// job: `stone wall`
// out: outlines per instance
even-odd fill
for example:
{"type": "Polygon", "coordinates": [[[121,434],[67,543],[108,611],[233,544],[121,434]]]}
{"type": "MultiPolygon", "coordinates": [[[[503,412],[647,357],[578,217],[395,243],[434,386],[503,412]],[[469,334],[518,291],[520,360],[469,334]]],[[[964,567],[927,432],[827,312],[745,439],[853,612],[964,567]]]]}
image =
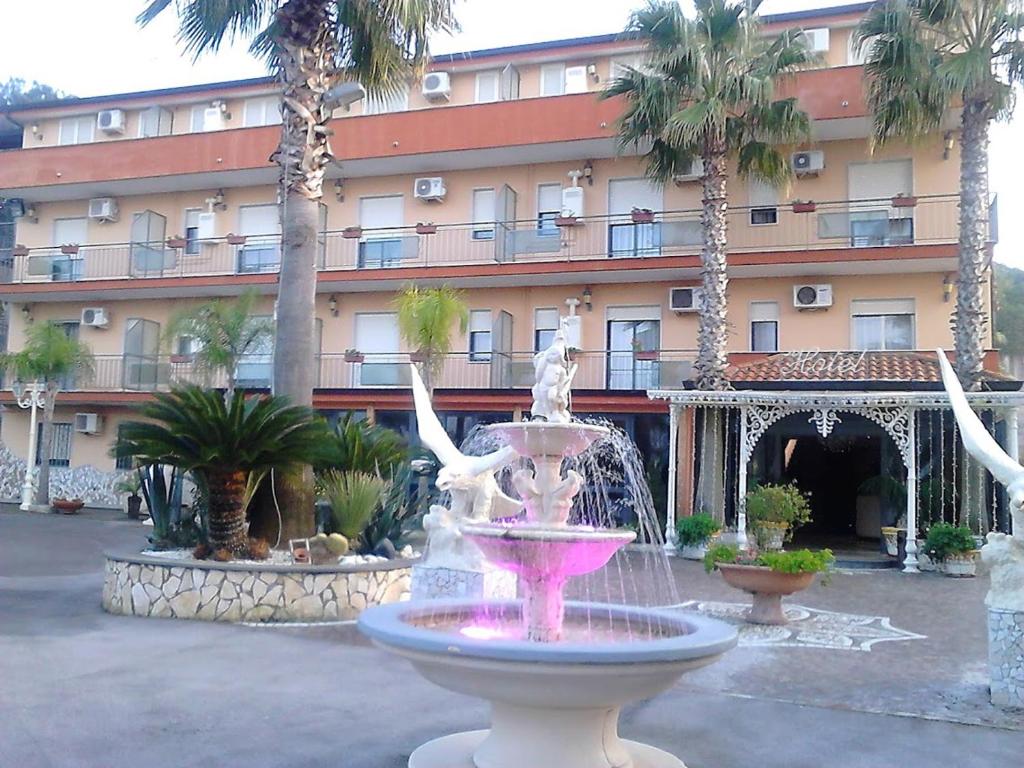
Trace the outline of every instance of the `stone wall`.
{"type": "MultiPolygon", "coordinates": [[[[50,467],[50,498],[78,498],[83,500],[87,506],[119,508],[123,506],[123,495],[114,490],[115,485],[129,473],[122,471],[104,472],[90,465],[74,467],[50,467]]],[[[13,454],[4,444],[0,442],[0,500],[20,500],[25,471],[25,461],[13,454]]]]}
{"type": "Polygon", "coordinates": [[[1024,612],[996,609],[990,607],[988,613],[990,683],[991,701],[995,706],[1024,709],[1024,612]]]}
{"type": "Polygon", "coordinates": [[[148,555],[115,555],[107,554],[102,604],[105,610],[113,614],[235,622],[286,622],[354,619],[369,605],[401,601],[409,598],[411,561],[399,560],[340,567],[201,562],[164,559],[148,555]]]}

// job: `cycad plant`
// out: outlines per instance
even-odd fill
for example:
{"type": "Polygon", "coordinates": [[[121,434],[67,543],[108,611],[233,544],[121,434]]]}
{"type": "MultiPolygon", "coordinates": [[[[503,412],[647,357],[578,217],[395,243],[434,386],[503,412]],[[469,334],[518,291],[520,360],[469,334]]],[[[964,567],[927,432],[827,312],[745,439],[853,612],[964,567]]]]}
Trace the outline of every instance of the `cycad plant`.
{"type": "Polygon", "coordinates": [[[321,479],[327,500],[331,507],[331,518],[333,531],[342,535],[356,548],[363,533],[382,504],[387,486],[387,482],[375,474],[365,472],[332,470],[324,473],[321,479]]]}
{"type": "MultiPolygon", "coordinates": [[[[72,376],[80,384],[94,375],[93,355],[88,345],[69,335],[64,326],[50,321],[32,323],[26,327],[24,347],[21,351],[0,355],[0,368],[12,374],[19,382],[39,384],[43,387],[43,407],[42,428],[39,440],[39,454],[41,458],[35,501],[38,506],[49,505],[49,481],[54,411],[57,396],[66,380],[72,376]]],[[[35,456],[26,456],[26,463],[35,461],[35,456]]]]}
{"type": "MultiPolygon", "coordinates": [[[[170,7],[179,17],[179,39],[193,55],[217,50],[226,39],[253,38],[252,52],[266,56],[283,87],[281,140],[273,158],[279,167],[283,194],[283,246],[278,292],[273,391],[297,404],[310,405],[316,377],[313,346],[319,211],[325,172],[337,153],[330,147],[330,119],[339,102],[332,90],[346,81],[361,83],[371,96],[396,92],[421,71],[428,54],[428,33],[454,29],[453,0],[202,0],[151,0],[137,20],[146,25],[170,7]]],[[[283,531],[286,537],[310,535],[314,528],[312,471],[295,471],[282,484],[279,495],[284,501],[283,531]]]]}
{"type": "Polygon", "coordinates": [[[195,372],[208,376],[223,372],[227,381],[226,395],[229,400],[234,396],[238,366],[245,356],[266,348],[273,339],[273,323],[270,319],[253,316],[253,310],[259,297],[255,290],[248,290],[235,299],[216,299],[180,310],[171,317],[165,336],[167,343],[172,344],[182,337],[190,338],[193,344],[192,363],[195,372]]]}
{"type": "Polygon", "coordinates": [[[893,138],[916,138],[941,128],[949,109],[960,110],[960,212],[958,290],[954,330],[957,374],[965,388],[978,388],[982,374],[986,326],[985,294],[988,271],[987,247],[989,214],[988,159],[989,127],[993,120],[1010,116],[1014,103],[1014,89],[1024,83],[1024,10],[1018,0],[881,0],[870,9],[855,32],[855,43],[864,49],[869,103],[874,115],[874,139],[881,143],[893,138]]]}
{"type": "Polygon", "coordinates": [[[697,385],[703,389],[726,389],[727,305],[727,188],[729,160],[735,159],[738,173],[778,185],[786,182],[791,172],[786,156],[777,146],[795,143],[808,135],[809,120],[792,99],[775,99],[775,86],[782,76],[810,62],[811,56],[800,31],[786,31],[775,37],[764,34],[756,14],[759,0],[697,0],[695,18],[689,20],[674,0],[654,0],[633,13],[627,32],[643,41],[649,61],[641,68],[629,68],[604,91],[604,97],[626,96],[626,107],[619,124],[619,140],[624,149],[644,148],[647,177],[663,183],[688,172],[694,159],[703,161],[702,264],[703,303],[700,311],[696,368],[697,385]]]}
{"type": "Polygon", "coordinates": [[[317,461],[326,433],[325,423],[311,408],[290,405],[283,397],[258,396],[246,398],[241,392],[226,400],[217,391],[189,386],[154,395],[154,401],[139,407],[139,415],[143,420],[126,422],[121,428],[115,456],[132,457],[141,464],[167,464],[196,475],[208,493],[208,530],[210,545],[215,550],[226,550],[237,557],[247,551],[245,509],[260,481],[273,469],[282,471],[317,461]]]}
{"type": "Polygon", "coordinates": [[[408,449],[401,435],[393,430],[355,417],[353,413],[347,413],[337,424],[323,450],[323,464],[316,469],[324,471],[334,469],[375,474],[387,478],[408,460],[408,449]]]}
{"type": "Polygon", "coordinates": [[[399,330],[406,343],[419,355],[422,378],[428,391],[432,391],[443,368],[445,359],[452,349],[451,334],[455,325],[463,335],[468,329],[469,312],[461,291],[447,285],[431,288],[421,288],[410,284],[395,299],[399,330]]]}

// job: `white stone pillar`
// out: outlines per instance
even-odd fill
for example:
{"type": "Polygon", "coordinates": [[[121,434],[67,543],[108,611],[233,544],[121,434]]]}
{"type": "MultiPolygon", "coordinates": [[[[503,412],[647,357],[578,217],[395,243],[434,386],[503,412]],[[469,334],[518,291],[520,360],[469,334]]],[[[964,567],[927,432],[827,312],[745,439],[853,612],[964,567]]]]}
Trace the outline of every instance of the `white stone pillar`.
{"type": "Polygon", "coordinates": [[[745,503],[747,479],[747,468],[749,451],[748,444],[748,407],[740,407],[740,432],[738,452],[737,508],[737,522],[736,543],[742,550],[748,546],[748,540],[746,530],[746,518],[745,503]]]}
{"type": "MultiPolygon", "coordinates": [[[[1019,411],[1017,407],[1012,407],[1006,410],[1005,416],[1006,430],[1004,450],[1015,462],[1020,463],[1019,411]]],[[[1007,518],[1010,519],[1012,515],[1012,505],[1008,493],[1006,499],[1007,518]]],[[[1024,531],[1010,531],[1018,536],[1024,536],[1024,531]]]]}
{"type": "Polygon", "coordinates": [[[681,406],[670,400],[669,413],[669,449],[666,524],[664,549],[669,552],[675,552],[677,548],[677,536],[675,527],[677,507],[677,481],[679,454],[678,448],[679,418],[681,406]]]}
{"type": "Polygon", "coordinates": [[[917,510],[918,484],[916,455],[917,431],[916,412],[912,409],[908,409],[907,418],[908,418],[907,447],[905,459],[907,474],[906,544],[905,549],[906,553],[903,570],[904,573],[919,573],[917,554],[917,510]]]}

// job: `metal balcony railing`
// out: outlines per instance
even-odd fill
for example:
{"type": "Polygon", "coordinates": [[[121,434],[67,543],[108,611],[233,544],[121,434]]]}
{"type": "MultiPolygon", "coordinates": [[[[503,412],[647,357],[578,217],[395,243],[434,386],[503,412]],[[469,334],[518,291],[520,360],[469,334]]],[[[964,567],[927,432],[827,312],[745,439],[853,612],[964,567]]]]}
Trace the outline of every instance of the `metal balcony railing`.
{"type": "MultiPolygon", "coordinates": [[[[701,250],[700,210],[678,210],[556,220],[552,217],[492,223],[421,225],[388,229],[361,229],[356,227],[322,233],[319,239],[319,266],[322,271],[354,271],[515,263],[567,262],[695,255],[701,250]]],[[[956,243],[958,236],[958,195],[924,197],[781,204],[773,207],[733,207],[728,211],[729,253],[804,251],[956,243]]],[[[0,249],[0,281],[22,283],[67,282],[270,273],[277,272],[283,254],[279,235],[227,239],[68,245],[26,249],[10,247],[0,249]]]]}

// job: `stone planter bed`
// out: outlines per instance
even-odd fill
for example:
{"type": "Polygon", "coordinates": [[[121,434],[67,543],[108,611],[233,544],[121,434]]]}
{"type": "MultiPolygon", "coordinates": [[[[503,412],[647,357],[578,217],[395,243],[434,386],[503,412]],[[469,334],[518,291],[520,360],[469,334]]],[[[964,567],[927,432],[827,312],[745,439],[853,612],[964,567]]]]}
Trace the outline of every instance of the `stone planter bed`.
{"type": "Polygon", "coordinates": [[[355,619],[366,606],[407,600],[409,596],[411,568],[416,559],[401,559],[319,566],[275,563],[198,561],[172,555],[107,553],[102,601],[103,609],[112,614],[234,622],[304,622],[355,619]]]}

